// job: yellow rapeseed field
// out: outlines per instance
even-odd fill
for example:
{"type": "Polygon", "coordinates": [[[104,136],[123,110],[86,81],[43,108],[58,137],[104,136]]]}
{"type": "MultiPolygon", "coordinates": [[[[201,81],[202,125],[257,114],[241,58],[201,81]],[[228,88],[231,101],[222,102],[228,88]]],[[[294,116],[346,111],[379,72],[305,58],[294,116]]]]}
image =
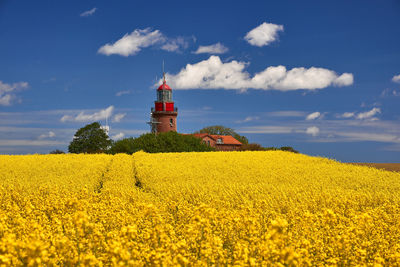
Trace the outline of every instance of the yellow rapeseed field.
{"type": "Polygon", "coordinates": [[[52,155],[0,156],[0,265],[26,265],[30,266],[75,265],[115,266],[170,265],[198,266],[217,265],[239,266],[296,265],[400,265],[400,174],[366,167],[344,164],[332,160],[279,151],[262,152],[219,152],[150,154],[139,152],[132,155],[52,155]]]}

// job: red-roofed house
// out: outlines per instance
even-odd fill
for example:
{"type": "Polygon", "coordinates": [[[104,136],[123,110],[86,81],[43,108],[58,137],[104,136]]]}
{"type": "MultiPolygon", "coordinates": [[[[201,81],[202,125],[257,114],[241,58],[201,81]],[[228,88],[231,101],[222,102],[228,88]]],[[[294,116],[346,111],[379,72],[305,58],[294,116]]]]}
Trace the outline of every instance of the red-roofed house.
{"type": "Polygon", "coordinates": [[[201,133],[199,134],[194,134],[192,135],[196,137],[202,139],[202,142],[212,147],[214,147],[219,151],[234,151],[239,149],[242,145],[242,143],[237,140],[233,137],[229,135],[230,136],[222,135],[212,135],[205,133],[201,133]]]}

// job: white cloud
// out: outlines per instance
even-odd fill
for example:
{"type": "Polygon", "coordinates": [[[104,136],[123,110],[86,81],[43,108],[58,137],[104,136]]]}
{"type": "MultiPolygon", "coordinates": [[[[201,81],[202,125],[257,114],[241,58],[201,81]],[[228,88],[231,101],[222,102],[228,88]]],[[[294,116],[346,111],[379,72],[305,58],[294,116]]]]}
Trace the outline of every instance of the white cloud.
{"type": "Polygon", "coordinates": [[[339,76],[333,71],[327,69],[312,67],[308,69],[301,67],[288,70],[283,66],[271,66],[251,77],[249,73],[244,70],[249,63],[234,61],[223,63],[219,56],[210,56],[209,59],[193,64],[187,64],[177,75],[167,74],[167,78],[173,89],[229,89],[244,90],[248,88],[267,90],[275,89],[276,90],[286,91],[302,89],[307,89],[311,90],[325,88],[332,85],[341,86],[345,85],[344,80],[350,81],[348,77],[352,77],[352,74],[346,73],[339,76]]]}
{"type": "Polygon", "coordinates": [[[284,29],[283,25],[279,25],[265,22],[248,32],[244,38],[248,43],[254,46],[259,46],[257,47],[265,46],[276,40],[279,31],[283,31],[284,29]]]}
{"type": "Polygon", "coordinates": [[[348,141],[368,141],[383,142],[387,142],[400,143],[400,139],[398,136],[390,134],[381,133],[377,133],[357,132],[335,132],[336,135],[348,138],[347,142],[348,141]]]}
{"type": "Polygon", "coordinates": [[[125,34],[122,38],[118,40],[114,43],[109,43],[99,48],[98,53],[107,55],[117,54],[123,56],[128,56],[135,55],[139,52],[144,48],[152,46],[157,46],[157,48],[170,52],[179,52],[189,46],[189,41],[193,40],[193,38],[182,37],[170,38],[163,34],[158,30],[151,31],[150,28],[142,29],[135,29],[131,34],[125,34]]]}
{"type": "Polygon", "coordinates": [[[0,105],[5,106],[10,106],[12,102],[12,101],[14,98],[14,96],[10,94],[6,94],[2,96],[0,96],[0,105]]]}
{"type": "Polygon", "coordinates": [[[120,122],[126,115],[126,113],[117,113],[119,114],[115,114],[112,119],[112,122],[120,122]]]}
{"type": "Polygon", "coordinates": [[[51,138],[55,137],[56,135],[53,131],[49,131],[48,133],[40,135],[38,138],[38,139],[42,139],[51,138]]]}
{"type": "Polygon", "coordinates": [[[144,30],[138,29],[134,30],[131,34],[126,34],[120,39],[112,44],[109,43],[101,47],[97,52],[103,54],[107,55],[117,54],[123,56],[128,56],[137,54],[143,48],[148,47],[157,43],[164,42],[165,38],[162,33],[158,30],[151,31],[150,28],[142,29],[144,30]]]}
{"type": "Polygon", "coordinates": [[[87,17],[92,15],[96,12],[97,8],[95,7],[91,9],[84,12],[79,15],[82,17],[87,17]]]}
{"type": "Polygon", "coordinates": [[[398,83],[400,83],[400,74],[398,75],[393,76],[392,81],[398,83]]]}
{"type": "Polygon", "coordinates": [[[177,43],[171,42],[166,44],[165,44],[160,48],[163,50],[171,52],[178,51],[179,49],[179,45],[177,43]]]}
{"type": "Polygon", "coordinates": [[[74,117],[70,115],[65,115],[59,120],[62,122],[73,121],[82,122],[86,122],[103,120],[107,118],[111,117],[114,109],[114,106],[110,106],[107,108],[99,111],[92,114],[85,114],[84,112],[80,112],[77,116],[74,117]]]}
{"type": "Polygon", "coordinates": [[[122,139],[125,135],[125,134],[121,132],[111,137],[111,139],[116,140],[122,139]]]}
{"type": "Polygon", "coordinates": [[[320,118],[321,113],[319,112],[314,112],[310,114],[306,117],[306,120],[313,120],[318,118],[319,116],[320,118]]]}
{"type": "Polygon", "coordinates": [[[132,92],[129,90],[122,90],[124,91],[120,91],[116,93],[116,97],[117,95],[118,97],[124,95],[129,94],[132,92]]]}
{"type": "Polygon", "coordinates": [[[380,108],[374,108],[369,111],[361,113],[358,114],[356,118],[359,119],[366,119],[370,118],[379,113],[381,113],[381,112],[380,108]]]}
{"type": "Polygon", "coordinates": [[[354,80],[353,74],[347,73],[343,73],[343,74],[336,79],[335,79],[334,83],[335,85],[340,87],[341,86],[348,86],[353,84],[354,80]]]}
{"type": "Polygon", "coordinates": [[[306,130],[306,133],[311,135],[313,136],[317,136],[319,134],[320,130],[318,127],[314,126],[310,127],[309,126],[306,130]]]}
{"type": "Polygon", "coordinates": [[[283,126],[254,126],[250,127],[244,127],[240,129],[238,129],[238,132],[243,133],[271,134],[285,134],[292,133],[293,131],[293,127],[283,126]]]}
{"type": "Polygon", "coordinates": [[[69,115],[65,115],[59,120],[62,122],[72,121],[75,119],[71,116],[69,115]]]}
{"type": "Polygon", "coordinates": [[[17,97],[14,92],[20,91],[29,87],[29,84],[26,82],[21,82],[10,84],[4,83],[0,80],[0,105],[5,106],[10,106],[17,97]]]}
{"type": "Polygon", "coordinates": [[[245,118],[246,119],[236,121],[236,123],[244,123],[256,120],[259,120],[259,117],[257,116],[249,116],[245,118]]]}
{"type": "Polygon", "coordinates": [[[347,112],[343,113],[340,117],[345,118],[350,118],[355,116],[355,113],[353,112],[347,112]]]}
{"type": "Polygon", "coordinates": [[[165,44],[161,46],[161,49],[166,51],[173,52],[178,52],[181,50],[179,49],[184,49],[188,47],[189,44],[187,40],[184,40],[186,39],[182,37],[178,37],[176,38],[170,38],[165,44]]]}
{"type": "Polygon", "coordinates": [[[383,90],[380,96],[380,97],[395,96],[395,97],[400,96],[400,91],[389,89],[391,88],[385,88],[387,89],[383,90]]]}
{"type": "Polygon", "coordinates": [[[381,97],[385,97],[389,95],[390,95],[391,89],[387,88],[385,89],[381,92],[380,98],[381,97]]]}
{"type": "Polygon", "coordinates": [[[222,44],[218,42],[218,43],[212,45],[206,46],[199,46],[197,50],[194,52],[192,53],[197,54],[205,53],[212,54],[222,54],[228,52],[229,49],[222,44]]]}

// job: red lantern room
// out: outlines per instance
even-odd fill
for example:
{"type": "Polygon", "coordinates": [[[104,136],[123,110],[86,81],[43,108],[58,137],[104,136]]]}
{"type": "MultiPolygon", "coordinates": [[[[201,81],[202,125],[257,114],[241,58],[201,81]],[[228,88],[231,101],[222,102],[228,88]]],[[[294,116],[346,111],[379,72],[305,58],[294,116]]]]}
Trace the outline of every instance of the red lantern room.
{"type": "Polygon", "coordinates": [[[158,87],[157,92],[157,99],[155,102],[155,107],[151,109],[151,119],[149,123],[151,126],[151,130],[153,133],[173,131],[177,131],[176,121],[177,115],[177,108],[174,107],[174,103],[172,100],[172,90],[166,83],[165,76],[165,72],[163,75],[163,83],[158,87]]]}

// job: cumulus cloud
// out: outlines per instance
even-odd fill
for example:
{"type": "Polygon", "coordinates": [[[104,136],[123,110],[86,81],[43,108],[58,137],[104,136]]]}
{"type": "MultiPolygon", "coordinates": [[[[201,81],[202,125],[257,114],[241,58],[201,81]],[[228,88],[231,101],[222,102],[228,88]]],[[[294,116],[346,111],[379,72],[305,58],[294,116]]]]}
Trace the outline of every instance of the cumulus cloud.
{"type": "Polygon", "coordinates": [[[278,33],[279,31],[283,31],[284,29],[283,25],[279,25],[265,22],[248,32],[244,38],[251,45],[260,47],[265,46],[273,42],[277,39],[278,33]]]}
{"type": "Polygon", "coordinates": [[[306,130],[306,133],[311,135],[313,136],[317,136],[319,134],[320,130],[318,127],[314,126],[310,127],[309,126],[306,130]]]}
{"type": "Polygon", "coordinates": [[[377,114],[382,112],[381,111],[380,108],[374,108],[369,111],[357,114],[357,119],[367,119],[371,118],[377,114]]]}
{"type": "Polygon", "coordinates": [[[0,105],[4,106],[8,106],[12,105],[13,101],[19,98],[14,94],[18,91],[20,91],[29,87],[29,84],[26,82],[19,82],[11,84],[4,83],[0,80],[0,105]]]}
{"type": "Polygon", "coordinates": [[[99,48],[98,53],[100,53],[109,56],[107,55],[117,54],[123,56],[128,56],[137,54],[143,48],[151,46],[157,43],[164,42],[165,38],[162,33],[158,30],[151,31],[149,27],[143,30],[139,29],[134,30],[131,34],[126,34],[120,39],[113,44],[109,43],[99,48]]]}
{"type": "Polygon", "coordinates": [[[218,42],[218,43],[212,45],[204,46],[199,46],[197,50],[194,52],[192,53],[197,54],[205,53],[212,54],[222,54],[228,52],[229,49],[222,44],[218,42]]]}
{"type": "Polygon", "coordinates": [[[92,15],[96,12],[97,8],[95,7],[91,9],[84,12],[79,15],[82,17],[87,17],[92,15]]]}
{"type": "Polygon", "coordinates": [[[275,89],[276,90],[286,91],[302,89],[307,89],[312,90],[325,88],[329,86],[343,86],[352,84],[354,75],[347,73],[338,76],[334,71],[322,68],[318,68],[312,67],[308,69],[301,67],[288,70],[283,66],[272,66],[252,76],[244,70],[249,63],[234,61],[223,63],[218,56],[210,56],[209,59],[193,64],[187,64],[177,75],[167,74],[169,84],[175,89],[231,89],[244,90],[249,88],[265,90],[275,89]]]}
{"type": "Polygon", "coordinates": [[[340,117],[345,118],[350,118],[355,116],[355,113],[353,112],[347,112],[343,113],[340,117]]]}
{"type": "Polygon", "coordinates": [[[125,134],[121,132],[111,137],[111,139],[116,140],[122,139],[125,135],[125,134]]]}
{"type": "Polygon", "coordinates": [[[126,115],[126,113],[117,113],[119,114],[115,114],[112,119],[112,122],[120,122],[126,115]]]}
{"type": "Polygon", "coordinates": [[[348,86],[353,84],[354,80],[353,74],[348,73],[344,73],[341,75],[336,79],[335,78],[334,84],[337,86],[348,86]]]}
{"type": "Polygon", "coordinates": [[[313,120],[318,118],[319,116],[320,118],[321,113],[319,112],[314,112],[312,113],[308,115],[307,114],[306,120],[313,120]]]}
{"type": "Polygon", "coordinates": [[[132,92],[129,90],[122,90],[124,91],[120,91],[116,93],[116,97],[117,95],[118,97],[124,95],[129,94],[132,92]]]}
{"type": "Polygon", "coordinates": [[[393,76],[392,81],[398,83],[400,83],[400,74],[398,75],[393,76]]]}
{"type": "Polygon", "coordinates": [[[38,137],[38,139],[42,139],[51,138],[55,137],[56,135],[53,131],[49,131],[48,133],[43,134],[38,137]]]}
{"type": "Polygon", "coordinates": [[[84,112],[80,112],[77,116],[65,115],[59,120],[62,122],[74,121],[79,122],[87,122],[103,120],[107,118],[111,117],[114,109],[114,106],[110,106],[107,108],[91,114],[85,114],[84,112]]]}

